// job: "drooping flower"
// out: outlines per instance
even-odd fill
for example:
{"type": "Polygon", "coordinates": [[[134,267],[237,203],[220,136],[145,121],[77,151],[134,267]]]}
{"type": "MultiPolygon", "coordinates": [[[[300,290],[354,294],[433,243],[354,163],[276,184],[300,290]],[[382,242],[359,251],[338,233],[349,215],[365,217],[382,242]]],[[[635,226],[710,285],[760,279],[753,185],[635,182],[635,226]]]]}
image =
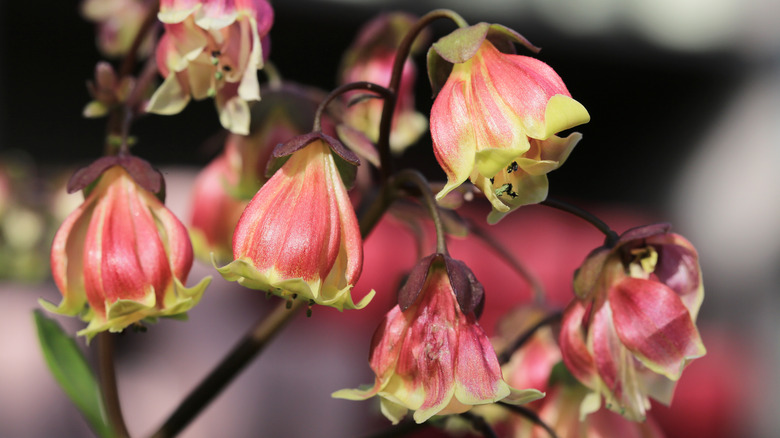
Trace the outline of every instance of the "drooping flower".
{"type": "Polygon", "coordinates": [[[514,42],[533,47],[521,36],[502,26],[482,23],[470,27],[459,29],[435,43],[429,52],[429,73],[435,91],[439,90],[431,112],[431,132],[434,144],[434,152],[448,179],[447,185],[437,194],[439,199],[468,179],[482,191],[494,207],[488,222],[495,223],[512,210],[522,205],[540,202],[546,198],[548,190],[547,174],[562,164],[582,136],[576,132],[563,139],[554,134],[589,121],[589,115],[583,106],[572,98],[564,83],[553,69],[537,59],[505,52],[513,50],[514,42]]]}
{"type": "Polygon", "coordinates": [[[346,389],[335,392],[332,397],[361,401],[379,394],[383,414],[395,424],[401,420],[409,410],[414,410],[414,420],[420,424],[433,416],[466,412],[474,406],[503,400],[521,404],[544,396],[536,389],[518,390],[510,387],[503,379],[496,355],[486,334],[476,321],[483,298],[482,288],[466,265],[443,254],[434,254],[421,260],[411,272],[409,279],[399,294],[399,303],[385,317],[373,336],[369,362],[376,375],[374,386],[368,389],[346,389]]]}
{"type": "Polygon", "coordinates": [[[650,406],[648,396],[669,405],[677,381],[686,365],[706,352],[695,323],[703,298],[703,285],[696,249],[682,236],[669,232],[670,226],[665,223],[631,229],[623,234],[613,248],[601,247],[592,252],[575,274],[574,285],[576,297],[565,310],[560,338],[560,344],[565,364],[576,378],[591,390],[603,396],[607,407],[632,420],[642,420],[650,406]]]}
{"type": "Polygon", "coordinates": [[[166,31],[158,43],[156,56],[160,73],[166,78],[150,100],[146,111],[159,114],[176,114],[186,106],[191,97],[198,100],[214,96],[222,126],[238,134],[248,135],[250,119],[249,102],[260,100],[260,90],[256,71],[262,68],[264,56],[268,49],[266,36],[271,28],[273,20],[273,11],[266,0],[162,0],[158,17],[165,25],[166,31]]]}
{"type": "MultiPolygon", "coordinates": [[[[299,137],[275,150],[274,157],[281,158],[291,154],[279,170],[267,181],[250,202],[242,215],[234,232],[233,245],[234,262],[218,269],[225,278],[251,288],[264,290],[286,298],[292,297],[334,307],[340,310],[365,307],[374,295],[373,290],[357,304],[352,301],[351,290],[359,276],[362,266],[362,240],[356,217],[336,162],[343,159],[332,153],[330,147],[336,140],[319,133],[299,137]]],[[[357,159],[341,146],[341,152],[356,163],[357,159]]]]}
{"type": "Polygon", "coordinates": [[[101,331],[119,332],[131,324],[160,317],[180,316],[197,304],[211,278],[207,278],[189,289],[185,285],[193,260],[192,247],[185,227],[152,192],[155,185],[158,190],[162,179],[144,161],[131,157],[106,157],[74,175],[68,190],[73,191],[86,187],[99,174],[99,178],[81,206],[69,215],[56,234],[52,246],[51,257],[52,275],[64,299],[58,307],[41,300],[41,305],[51,312],[72,316],[80,314],[89,325],[77,333],[89,339],[101,331]]]}
{"type": "MultiPolygon", "coordinates": [[[[361,30],[342,60],[341,73],[341,84],[365,81],[387,86],[390,81],[394,62],[398,46],[415,22],[417,17],[403,13],[391,13],[380,15],[366,24],[361,30]]],[[[427,119],[420,113],[415,110],[414,93],[414,85],[417,74],[416,66],[411,59],[407,59],[403,66],[390,135],[390,147],[393,152],[399,153],[416,142],[428,127],[427,119]]],[[[344,95],[349,103],[345,111],[344,124],[339,127],[341,138],[354,150],[360,150],[364,147],[352,145],[357,140],[355,131],[374,144],[378,140],[380,120],[384,103],[383,99],[371,98],[359,100],[364,91],[353,91],[344,95]]],[[[423,46],[419,42],[413,49],[423,46]]]]}
{"type": "MultiPolygon", "coordinates": [[[[81,7],[82,15],[88,20],[97,23],[97,41],[100,51],[105,55],[111,57],[118,57],[126,54],[131,47],[136,36],[140,29],[145,18],[149,12],[151,2],[147,0],[83,0],[81,7]]],[[[153,36],[151,32],[144,39],[138,50],[139,54],[145,57],[150,53],[153,43],[153,36]]]]}

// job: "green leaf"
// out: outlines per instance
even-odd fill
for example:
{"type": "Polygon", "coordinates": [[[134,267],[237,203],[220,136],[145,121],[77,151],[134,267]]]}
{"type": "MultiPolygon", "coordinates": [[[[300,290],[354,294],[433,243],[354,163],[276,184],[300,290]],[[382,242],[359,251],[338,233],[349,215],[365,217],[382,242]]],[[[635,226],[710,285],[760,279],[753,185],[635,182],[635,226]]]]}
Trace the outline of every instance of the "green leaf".
{"type": "Polygon", "coordinates": [[[40,311],[36,309],[34,316],[38,337],[45,360],[53,376],[74,404],[81,412],[95,433],[101,437],[112,437],[113,433],[106,417],[101,394],[96,378],[85,358],[73,338],[67,335],[56,321],[47,317],[40,311]]]}

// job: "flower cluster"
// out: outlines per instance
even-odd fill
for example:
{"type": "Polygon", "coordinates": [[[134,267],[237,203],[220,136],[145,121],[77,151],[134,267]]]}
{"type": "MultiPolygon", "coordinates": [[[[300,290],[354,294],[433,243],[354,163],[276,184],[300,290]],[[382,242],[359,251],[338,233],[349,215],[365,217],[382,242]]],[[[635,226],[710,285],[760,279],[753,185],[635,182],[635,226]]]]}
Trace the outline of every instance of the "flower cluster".
{"type": "MultiPolygon", "coordinates": [[[[658,428],[645,418],[652,398],[667,404],[687,363],[706,354],[695,322],[703,299],[702,277],[695,247],[664,224],[634,228],[619,236],[589,214],[579,213],[607,234],[606,243],[589,254],[573,278],[574,298],[563,312],[539,322],[538,313],[515,313],[503,324],[500,357],[478,320],[485,305],[485,290],[468,265],[449,256],[447,236],[478,237],[501,257],[514,257],[501,241],[459,216],[459,205],[474,193],[462,186],[468,179],[492,205],[488,220],[492,225],[520,206],[542,202],[548,195],[547,174],[562,165],[581,138],[580,133],[559,134],[589,121],[590,116],[551,67],[535,58],[514,53],[516,44],[538,52],[523,36],[501,25],[481,23],[471,26],[451,11],[438,10],[419,19],[406,14],[384,14],[366,25],[344,57],[339,78],[342,86],[329,94],[285,81],[270,67],[262,103],[257,73],[266,61],[274,15],[268,0],[160,0],[158,12],[139,0],[113,0],[104,4],[87,0],[84,11],[101,25],[105,52],[131,51],[118,73],[105,61],[97,65],[85,117],[109,115],[106,156],[74,174],[68,191],[83,191],[86,200],[68,216],[54,237],[51,252],[52,273],[63,298],[59,305],[40,303],[55,314],[80,315],[89,325],[77,333],[90,339],[102,331],[114,332],[161,317],[181,317],[199,301],[211,278],[186,287],[194,255],[209,260],[225,279],[300,304],[331,306],[337,310],[365,308],[376,294],[372,290],[356,301],[352,295],[363,268],[363,240],[386,213],[396,214],[417,235],[419,259],[372,337],[368,362],[375,375],[373,386],[335,391],[333,397],[359,401],[379,396],[382,413],[395,425],[411,411],[417,424],[439,415],[462,414],[479,405],[534,403],[522,412],[534,412],[562,436],[658,436],[658,428]],[[190,231],[164,206],[163,177],[146,162],[130,154],[129,124],[144,112],[177,114],[193,99],[215,98],[226,146],[194,181],[190,231]],[[426,37],[416,39],[431,19],[450,17],[460,28],[431,45],[426,61],[435,98],[429,121],[414,108],[415,65],[407,56],[428,44],[426,37]],[[396,156],[418,141],[430,124],[432,151],[448,179],[436,196],[423,175],[411,169],[394,171],[396,156]],[[156,33],[154,15],[165,25],[153,58],[137,78],[128,73],[156,33]],[[436,252],[426,257],[426,224],[419,220],[425,210],[436,232],[436,252]],[[154,61],[165,80],[145,103],[155,73],[154,61]],[[358,175],[359,155],[373,164],[358,175]],[[113,22],[106,11],[127,11],[113,22]],[[143,28],[128,47],[127,33],[143,28]]],[[[282,306],[255,334],[220,366],[217,373],[224,378],[291,318],[282,306]]],[[[527,420],[510,421],[517,437],[540,436],[527,420]]],[[[533,280],[519,261],[509,260],[516,271],[533,280]]],[[[4,181],[0,173],[0,214],[4,208],[4,181]]],[[[533,284],[538,302],[543,299],[540,285],[533,284]]]]}

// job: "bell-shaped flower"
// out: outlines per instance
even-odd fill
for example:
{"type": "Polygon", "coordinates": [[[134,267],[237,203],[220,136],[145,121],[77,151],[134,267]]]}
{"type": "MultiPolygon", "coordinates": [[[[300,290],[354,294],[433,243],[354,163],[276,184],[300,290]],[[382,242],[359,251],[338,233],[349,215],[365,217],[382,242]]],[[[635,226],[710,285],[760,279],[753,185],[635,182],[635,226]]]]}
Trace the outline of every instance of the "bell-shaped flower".
{"type": "Polygon", "coordinates": [[[332,397],[361,401],[379,394],[383,415],[396,424],[411,410],[415,410],[414,419],[419,424],[436,415],[464,413],[476,405],[492,403],[502,400],[514,403],[524,403],[541,398],[544,394],[534,389],[516,390],[505,382],[494,350],[487,335],[477,322],[477,315],[483,303],[483,290],[470,270],[464,263],[441,254],[434,254],[421,260],[412,271],[407,282],[399,293],[399,304],[389,311],[372,338],[369,363],[376,376],[374,386],[366,389],[346,389],[335,392],[332,397]]]}
{"type": "MultiPolygon", "coordinates": [[[[383,14],[368,22],[361,30],[342,60],[341,73],[341,84],[365,81],[387,86],[390,81],[398,46],[417,19],[412,15],[404,13],[383,14]]],[[[415,110],[414,87],[417,74],[417,69],[412,59],[407,59],[403,66],[390,134],[390,148],[395,153],[400,153],[409,146],[415,143],[428,128],[427,118],[415,110]]],[[[342,140],[354,150],[361,150],[365,148],[354,144],[362,140],[358,135],[375,144],[378,139],[380,121],[384,104],[384,100],[365,96],[364,91],[354,91],[345,94],[348,104],[344,114],[344,125],[339,126],[339,132],[342,140]]],[[[412,49],[413,53],[423,45],[424,36],[412,49]]]]}
{"type": "Polygon", "coordinates": [[[73,316],[79,314],[90,324],[77,334],[90,338],[102,331],[118,332],[130,325],[144,320],[153,321],[158,317],[181,317],[198,302],[211,278],[206,278],[193,288],[184,287],[193,261],[192,247],[185,227],[152,192],[159,189],[162,178],[143,161],[132,157],[105,157],[75,175],[68,187],[71,192],[85,187],[100,175],[83,204],[68,216],[55,235],[51,252],[52,275],[64,298],[58,307],[41,300],[41,306],[52,312],[73,316]]]}
{"type": "MultiPolygon", "coordinates": [[[[670,404],[676,383],[686,365],[692,360],[703,356],[706,352],[695,323],[703,297],[702,277],[695,248],[684,237],[669,232],[669,224],[659,224],[630,229],[621,236],[614,247],[601,247],[592,252],[575,274],[574,285],[576,297],[564,311],[560,341],[564,363],[577,379],[597,394],[603,395],[607,407],[632,420],[642,420],[650,406],[648,396],[666,404],[670,404]]],[[[598,409],[597,403],[585,411],[598,409]]]]}
{"type": "Polygon", "coordinates": [[[273,11],[266,0],[162,0],[158,17],[165,25],[166,31],[158,43],[156,56],[158,67],[165,80],[150,99],[147,111],[159,114],[177,114],[186,106],[191,97],[198,100],[214,96],[222,126],[238,134],[248,135],[250,121],[249,102],[260,100],[260,90],[256,72],[263,67],[264,53],[268,50],[266,37],[273,23],[273,11]]]}
{"type": "Polygon", "coordinates": [[[447,185],[436,195],[439,199],[468,179],[482,191],[494,207],[489,220],[493,224],[518,206],[544,201],[548,191],[547,173],[557,168],[562,164],[581,137],[577,132],[562,139],[554,134],[589,121],[589,115],[583,106],[572,98],[562,80],[552,68],[537,59],[504,52],[513,50],[514,42],[533,47],[521,36],[501,26],[482,23],[459,29],[435,43],[429,52],[429,73],[434,89],[438,94],[432,108],[430,125],[435,156],[448,177],[447,185]]]}
{"type": "MultiPolygon", "coordinates": [[[[345,167],[352,166],[331,151],[330,145],[337,140],[319,133],[298,137],[274,150],[274,157],[288,159],[261,188],[247,206],[236,227],[233,239],[233,262],[217,270],[226,278],[250,288],[263,290],[285,298],[300,299],[341,309],[364,308],[374,295],[373,290],[355,305],[350,293],[361,272],[363,252],[359,226],[337,163],[345,167]]],[[[356,163],[358,158],[342,147],[340,152],[356,163]]]]}

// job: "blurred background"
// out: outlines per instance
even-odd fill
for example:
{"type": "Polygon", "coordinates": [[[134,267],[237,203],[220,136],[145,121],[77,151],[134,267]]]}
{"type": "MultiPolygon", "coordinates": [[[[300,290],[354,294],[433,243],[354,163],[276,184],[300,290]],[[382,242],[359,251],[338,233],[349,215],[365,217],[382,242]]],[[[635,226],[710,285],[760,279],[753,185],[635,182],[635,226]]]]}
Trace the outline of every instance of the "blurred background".
{"type": "MultiPolygon", "coordinates": [[[[694,363],[684,377],[671,411],[654,408],[671,436],[775,437],[780,429],[780,386],[775,371],[780,368],[780,158],[780,2],[772,0],[464,0],[442,1],[301,0],[294,2],[271,1],[276,13],[270,57],[285,78],[327,89],[335,88],[339,59],[362,23],[381,12],[400,9],[420,15],[441,6],[456,10],[470,22],[497,22],[514,28],[543,49],[538,57],[558,71],[575,99],[586,105],[593,121],[577,129],[585,135],[564,167],[550,175],[551,195],[593,210],[619,231],[650,221],[669,221],[699,249],[706,293],[699,324],[710,355],[694,363]],[[710,428],[678,432],[695,417],[710,428]]],[[[84,119],[80,113],[90,98],[84,85],[102,58],[95,44],[94,26],[79,15],[79,2],[5,2],[0,3],[0,338],[0,437],[86,436],[90,432],[47,371],[38,350],[31,314],[39,297],[57,303],[60,297],[48,274],[48,248],[59,221],[81,201],[80,195],[65,196],[63,185],[73,170],[101,154],[106,119],[84,119]]],[[[317,307],[311,319],[299,318],[182,435],[186,437],[229,436],[362,436],[386,427],[375,400],[361,403],[330,399],[332,391],[373,381],[366,361],[369,341],[379,317],[389,308],[401,275],[414,263],[414,241],[396,224],[386,221],[366,240],[365,271],[356,295],[377,289],[377,298],[366,311],[341,313],[317,307]]],[[[217,275],[201,304],[190,313],[190,323],[163,321],[144,334],[128,333],[120,340],[118,363],[121,396],[132,435],[148,435],[251,325],[274,305],[261,294],[228,284],[217,275]]],[[[132,126],[138,143],[133,152],[163,169],[168,183],[168,204],[182,220],[190,216],[190,187],[196,172],[218,152],[219,125],[212,101],[193,102],[177,117],[149,115],[132,126]]],[[[498,229],[550,290],[552,304],[565,305],[572,272],[601,237],[585,224],[537,206],[516,211],[498,229]]],[[[423,168],[432,180],[442,180],[427,137],[401,157],[401,164],[423,168]]],[[[506,265],[485,263],[474,270],[478,278],[498,291],[515,279],[506,265]]],[[[487,286],[488,306],[498,309],[522,300],[523,294],[504,296],[487,286]]],[[[423,73],[417,83],[418,110],[428,112],[431,92],[423,73]]],[[[453,255],[479,265],[478,250],[462,242],[453,255]]],[[[201,263],[192,270],[191,282],[217,272],[201,263]]],[[[454,28],[443,21],[433,26],[434,40],[454,28]]],[[[72,334],[80,328],[79,321],[60,319],[72,334]]],[[[476,204],[474,216],[482,219],[487,207],[476,204]]],[[[482,321],[489,333],[496,321],[482,321]]]]}

